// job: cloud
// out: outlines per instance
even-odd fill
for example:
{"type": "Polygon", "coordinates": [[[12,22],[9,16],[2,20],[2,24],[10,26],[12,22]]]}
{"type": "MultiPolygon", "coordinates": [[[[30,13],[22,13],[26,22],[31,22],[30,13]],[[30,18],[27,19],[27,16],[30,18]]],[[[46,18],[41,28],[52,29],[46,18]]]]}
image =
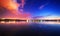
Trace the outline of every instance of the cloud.
{"type": "MultiPolygon", "coordinates": [[[[18,7],[21,5],[17,3],[16,0],[0,0],[1,5],[0,8],[1,9],[0,12],[0,17],[4,17],[5,19],[5,17],[10,18],[24,18],[28,17],[29,14],[24,13],[23,15],[19,10],[18,12],[18,7]],[[20,13],[19,14],[19,12],[20,12],[20,13]],[[3,15],[2,16],[2,14],[3,14],[3,15]]],[[[22,8],[24,5],[24,0],[22,0],[22,8]]]]}

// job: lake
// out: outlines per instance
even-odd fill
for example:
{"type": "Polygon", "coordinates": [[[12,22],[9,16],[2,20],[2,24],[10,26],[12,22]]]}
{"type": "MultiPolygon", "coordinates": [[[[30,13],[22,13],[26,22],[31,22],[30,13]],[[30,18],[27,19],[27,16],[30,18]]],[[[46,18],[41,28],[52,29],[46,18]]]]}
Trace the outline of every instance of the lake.
{"type": "Polygon", "coordinates": [[[27,36],[50,36],[55,35],[56,36],[60,34],[60,24],[44,24],[34,23],[30,23],[28,24],[24,25],[26,24],[21,25],[23,24],[0,24],[0,36],[2,35],[3,36],[24,36],[22,35],[27,36]]]}

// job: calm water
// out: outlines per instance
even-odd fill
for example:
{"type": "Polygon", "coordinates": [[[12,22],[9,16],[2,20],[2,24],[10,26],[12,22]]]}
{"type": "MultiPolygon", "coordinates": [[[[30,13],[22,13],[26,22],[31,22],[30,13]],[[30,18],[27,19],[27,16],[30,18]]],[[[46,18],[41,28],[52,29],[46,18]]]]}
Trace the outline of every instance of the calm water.
{"type": "Polygon", "coordinates": [[[60,35],[60,25],[54,24],[40,24],[36,23],[32,23],[27,25],[15,24],[7,24],[9,25],[5,24],[0,24],[0,36],[2,35],[3,36],[3,35],[10,36],[16,36],[21,35],[19,36],[23,35],[21,36],[26,35],[30,36],[28,35],[33,36],[38,36],[42,35],[40,36],[47,35],[45,36],[54,35],[60,35]]]}

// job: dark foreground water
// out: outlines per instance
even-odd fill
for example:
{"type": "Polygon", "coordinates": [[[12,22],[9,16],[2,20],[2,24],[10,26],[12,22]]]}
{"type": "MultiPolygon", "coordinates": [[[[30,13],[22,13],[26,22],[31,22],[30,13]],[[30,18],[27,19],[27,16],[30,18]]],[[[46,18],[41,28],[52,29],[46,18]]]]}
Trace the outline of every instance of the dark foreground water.
{"type": "Polygon", "coordinates": [[[17,24],[0,24],[0,36],[59,36],[60,34],[60,25],[58,24],[59,25],[55,24],[42,24],[32,23],[27,25],[23,24],[25,25],[17,24]]]}

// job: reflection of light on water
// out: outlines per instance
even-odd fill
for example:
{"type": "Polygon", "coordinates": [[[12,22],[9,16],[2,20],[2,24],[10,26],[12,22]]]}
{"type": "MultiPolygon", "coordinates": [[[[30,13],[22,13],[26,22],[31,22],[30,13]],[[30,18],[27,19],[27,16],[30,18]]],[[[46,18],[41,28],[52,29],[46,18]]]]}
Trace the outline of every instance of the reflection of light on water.
{"type": "Polygon", "coordinates": [[[6,23],[3,21],[1,21],[1,23],[6,23]]]}
{"type": "Polygon", "coordinates": [[[32,22],[36,23],[47,24],[60,24],[60,17],[56,16],[50,16],[46,17],[41,17],[43,18],[38,17],[31,20],[34,20],[32,22]]]}
{"type": "Polygon", "coordinates": [[[26,21],[29,22],[29,20],[26,21]]]}
{"type": "Polygon", "coordinates": [[[0,23],[5,24],[24,24],[29,23],[29,20],[24,19],[26,20],[14,19],[0,19],[0,23]]]}
{"type": "Polygon", "coordinates": [[[0,24],[27,24],[29,22],[13,22],[15,21],[11,22],[6,22],[2,21],[1,23],[0,21],[0,24]]]}
{"type": "Polygon", "coordinates": [[[11,24],[16,24],[29,23],[35,23],[48,24],[60,24],[60,17],[46,17],[48,18],[44,17],[46,18],[34,18],[36,19],[28,18],[29,19],[25,18],[2,18],[2,21],[0,23],[4,23],[11,24]],[[7,19],[7,20],[6,21],[6,19],[7,19]]]}
{"type": "Polygon", "coordinates": [[[30,18],[0,18],[0,23],[7,24],[18,24],[29,23],[30,18]]]}
{"type": "Polygon", "coordinates": [[[9,23],[15,23],[15,21],[8,21],[10,22],[6,22],[9,23]]]}

